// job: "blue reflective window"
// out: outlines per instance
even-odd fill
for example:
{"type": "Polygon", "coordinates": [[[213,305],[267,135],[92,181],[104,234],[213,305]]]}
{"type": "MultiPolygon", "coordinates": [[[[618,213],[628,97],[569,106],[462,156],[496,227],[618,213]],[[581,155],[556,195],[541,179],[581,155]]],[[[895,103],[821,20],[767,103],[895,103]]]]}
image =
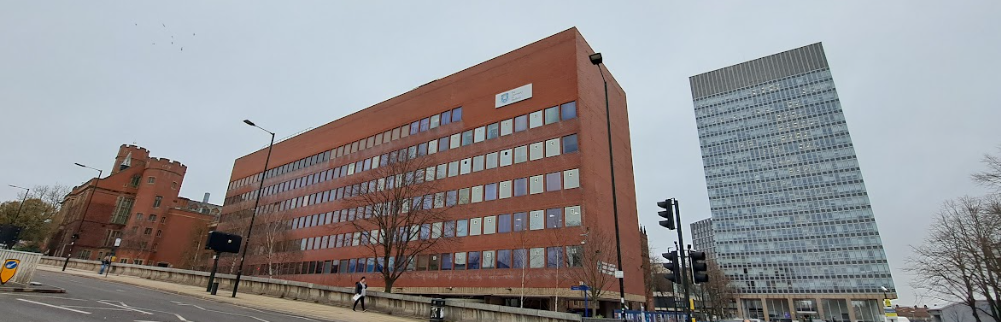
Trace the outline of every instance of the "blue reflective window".
{"type": "Polygon", "coordinates": [[[497,250],[497,269],[511,268],[512,266],[511,250],[497,250]]]}
{"type": "Polygon", "coordinates": [[[441,116],[440,121],[442,126],[443,125],[450,124],[451,122],[451,111],[446,111],[441,114],[441,116]]]}
{"type": "Polygon", "coordinates": [[[452,119],[451,117],[452,122],[458,122],[462,120],[462,107],[459,107],[452,110],[452,119]]]}

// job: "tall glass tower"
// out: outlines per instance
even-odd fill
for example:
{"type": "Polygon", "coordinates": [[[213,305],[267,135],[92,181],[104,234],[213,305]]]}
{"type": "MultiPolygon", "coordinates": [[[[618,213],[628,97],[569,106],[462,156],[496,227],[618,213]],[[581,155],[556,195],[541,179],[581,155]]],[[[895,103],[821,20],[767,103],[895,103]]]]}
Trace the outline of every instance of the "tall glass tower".
{"type": "Polygon", "coordinates": [[[785,319],[821,318],[828,321],[883,321],[879,302],[884,296],[881,286],[888,289],[886,296],[893,297],[894,288],[886,258],[854,149],[822,45],[817,43],[811,45],[693,76],[690,80],[712,215],[712,234],[717,262],[741,293],[738,306],[744,318],[785,319]]]}

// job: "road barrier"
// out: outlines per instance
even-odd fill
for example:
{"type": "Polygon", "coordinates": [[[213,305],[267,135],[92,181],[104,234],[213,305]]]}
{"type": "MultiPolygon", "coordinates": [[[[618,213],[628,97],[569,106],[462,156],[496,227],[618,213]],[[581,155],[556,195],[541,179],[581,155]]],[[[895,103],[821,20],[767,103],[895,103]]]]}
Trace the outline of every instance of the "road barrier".
{"type": "MultiPolygon", "coordinates": [[[[319,285],[310,283],[255,277],[242,277],[239,288],[241,292],[350,308],[353,303],[352,297],[354,293],[353,287],[339,287],[319,285]]],[[[581,316],[576,314],[476,303],[459,300],[446,299],[444,311],[445,320],[450,322],[487,321],[549,322],[581,321],[581,316]]],[[[431,309],[431,298],[374,291],[369,290],[366,295],[366,304],[369,310],[395,315],[426,318],[431,309]]],[[[204,288],[209,280],[209,272],[115,263],[111,274],[137,277],[152,280],[200,287],[204,288]]],[[[73,259],[67,264],[70,268],[99,272],[100,261],[80,260],[73,259]]],[[[226,274],[216,274],[214,281],[219,283],[219,289],[231,289],[236,275],[226,274]]],[[[42,257],[40,265],[63,266],[64,257],[42,257]]]]}
{"type": "Polygon", "coordinates": [[[41,257],[41,253],[34,253],[9,250],[2,249],[4,250],[0,250],[0,264],[7,265],[9,260],[16,260],[16,271],[14,271],[13,277],[3,285],[8,287],[17,286],[23,287],[28,286],[32,279],[41,257]]]}

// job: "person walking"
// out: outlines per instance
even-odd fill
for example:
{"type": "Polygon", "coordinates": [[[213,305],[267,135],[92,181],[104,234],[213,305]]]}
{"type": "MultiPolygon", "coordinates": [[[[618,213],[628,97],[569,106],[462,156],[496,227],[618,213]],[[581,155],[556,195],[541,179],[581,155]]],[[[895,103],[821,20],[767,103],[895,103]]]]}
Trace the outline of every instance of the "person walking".
{"type": "Polygon", "coordinates": [[[109,267],[111,262],[111,258],[110,255],[106,255],[101,261],[101,266],[100,268],[99,275],[104,274],[104,271],[109,267]]]}
{"type": "Polygon", "coordinates": [[[365,277],[362,277],[357,283],[356,281],[354,299],[355,299],[353,307],[353,311],[356,311],[356,308],[359,302],[361,303],[363,313],[366,312],[365,303],[366,292],[367,286],[365,277]]]}

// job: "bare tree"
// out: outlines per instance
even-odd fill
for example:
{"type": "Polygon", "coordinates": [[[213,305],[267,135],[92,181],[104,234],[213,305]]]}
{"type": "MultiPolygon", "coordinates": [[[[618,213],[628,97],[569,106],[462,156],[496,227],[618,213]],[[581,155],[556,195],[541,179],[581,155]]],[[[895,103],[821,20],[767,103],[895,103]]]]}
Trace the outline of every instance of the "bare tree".
{"type": "Polygon", "coordinates": [[[296,262],[302,257],[302,249],[289,243],[291,236],[291,227],[289,226],[290,214],[286,211],[278,211],[265,214],[259,216],[259,222],[255,223],[254,231],[259,232],[251,242],[251,249],[256,249],[255,254],[260,262],[265,265],[266,271],[264,273],[271,277],[278,275],[278,266],[283,263],[296,262]]]}
{"type": "Polygon", "coordinates": [[[593,313],[598,307],[598,301],[615,279],[612,271],[602,267],[615,261],[614,240],[599,231],[591,231],[581,228],[583,238],[582,245],[568,247],[568,255],[566,259],[567,269],[565,270],[567,278],[572,281],[579,281],[588,286],[587,295],[595,300],[591,304],[593,313]]]}
{"type": "Polygon", "coordinates": [[[367,174],[370,181],[354,185],[349,191],[352,196],[347,198],[347,205],[358,210],[356,219],[350,222],[353,229],[361,234],[360,245],[368,250],[378,262],[379,271],[385,283],[384,292],[391,292],[395,282],[408,271],[411,264],[419,254],[432,253],[451,239],[442,231],[446,213],[456,202],[437,190],[434,170],[436,165],[431,156],[416,157],[402,150],[388,154],[388,159],[367,174]]]}
{"type": "Polygon", "coordinates": [[[731,281],[723,272],[721,268],[712,260],[707,260],[707,274],[709,278],[708,282],[699,284],[695,284],[695,293],[700,294],[702,305],[702,310],[706,315],[707,321],[718,321],[722,319],[730,318],[734,316],[734,304],[737,298],[737,289],[731,285],[731,281]]]}
{"type": "Polygon", "coordinates": [[[1001,309],[999,305],[1001,290],[1001,255],[997,251],[1001,246],[1001,201],[997,197],[979,198],[965,197],[946,202],[936,221],[932,226],[926,243],[914,248],[916,257],[911,259],[912,265],[908,270],[917,274],[923,282],[914,286],[926,289],[944,300],[958,299],[971,308],[977,322],[981,322],[980,313],[986,314],[995,320],[1001,320],[1001,309]],[[977,300],[985,300],[988,304],[989,310],[983,310],[977,307],[977,300]]]}
{"type": "Polygon", "coordinates": [[[972,179],[976,182],[987,187],[995,189],[995,191],[1001,193],[1001,146],[998,147],[999,154],[995,155],[985,154],[982,162],[987,166],[987,170],[973,174],[972,179]]]}

